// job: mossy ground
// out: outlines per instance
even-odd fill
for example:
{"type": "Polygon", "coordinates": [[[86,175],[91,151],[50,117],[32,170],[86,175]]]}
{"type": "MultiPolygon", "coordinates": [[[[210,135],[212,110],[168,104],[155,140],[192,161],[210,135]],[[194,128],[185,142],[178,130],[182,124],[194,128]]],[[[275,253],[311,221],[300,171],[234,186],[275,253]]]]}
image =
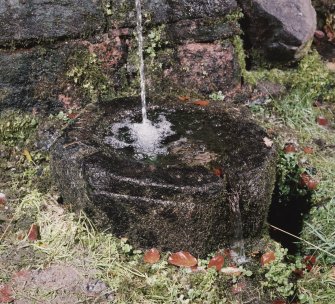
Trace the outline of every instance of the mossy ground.
{"type": "MultiPolygon", "coordinates": [[[[302,254],[312,254],[317,256],[317,262],[310,272],[305,271],[301,279],[297,281],[291,270],[299,266],[300,257],[287,257],[283,251],[265,238],[263,250],[254,254],[249,263],[243,267],[242,275],[238,277],[230,277],[212,270],[193,273],[186,269],[179,269],[167,264],[168,253],[164,254],[160,262],[151,266],[143,262],[143,252],[131,247],[125,240],[116,239],[112,235],[96,231],[84,214],[74,214],[64,206],[58,204],[55,190],[51,186],[48,167],[48,153],[36,146],[37,135],[44,123],[51,119],[36,116],[32,114],[13,112],[1,113],[0,133],[1,143],[1,155],[0,168],[1,172],[0,191],[6,193],[8,200],[6,207],[0,208],[0,250],[1,264],[0,285],[10,282],[13,273],[22,269],[47,268],[50,264],[67,263],[87,272],[93,269],[98,277],[108,284],[115,293],[115,302],[120,303],[269,303],[274,299],[290,296],[290,302],[300,299],[300,303],[332,303],[334,298],[335,272],[333,267],[335,251],[334,247],[335,195],[334,175],[335,169],[335,157],[334,146],[335,140],[334,117],[335,105],[332,85],[335,81],[334,75],[325,69],[323,63],[316,54],[312,53],[302,61],[297,69],[282,71],[277,70],[248,73],[253,84],[263,78],[275,80],[287,86],[289,93],[280,98],[268,98],[266,105],[255,105],[251,107],[254,117],[273,135],[273,139],[280,148],[287,142],[294,142],[298,148],[296,155],[299,164],[304,168],[311,167],[316,168],[316,177],[320,182],[317,190],[313,192],[313,207],[310,216],[306,219],[302,237],[314,245],[305,245],[302,254]],[[260,267],[259,258],[262,253],[269,250],[276,250],[277,261],[267,267],[260,267]],[[32,223],[37,223],[40,228],[40,240],[33,242],[27,240],[27,232],[32,223]],[[328,126],[321,126],[316,123],[316,118],[321,115],[327,117],[329,122],[328,126]],[[311,146],[315,151],[311,154],[305,154],[302,148],[306,146],[311,146]],[[242,291],[235,293],[232,289],[242,286],[242,291]]],[[[48,302],[48,298],[36,290],[26,295],[27,303],[48,302]]],[[[71,121],[53,118],[60,129],[71,121]]],[[[209,258],[199,262],[200,266],[207,266],[209,258]]],[[[94,301],[87,298],[82,301],[90,302],[94,301]]]]}

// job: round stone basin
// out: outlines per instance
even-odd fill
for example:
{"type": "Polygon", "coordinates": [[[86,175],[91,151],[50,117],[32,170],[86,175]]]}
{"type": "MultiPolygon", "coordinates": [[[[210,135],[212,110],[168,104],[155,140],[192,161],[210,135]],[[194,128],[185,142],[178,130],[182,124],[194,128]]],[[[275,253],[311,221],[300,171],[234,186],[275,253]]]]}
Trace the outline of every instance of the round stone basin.
{"type": "Polygon", "coordinates": [[[170,129],[160,141],[154,151],[138,148],[124,123],[141,123],[140,100],[128,98],[90,107],[70,126],[52,147],[51,160],[52,173],[61,193],[65,200],[79,210],[84,210],[99,228],[106,230],[120,237],[127,237],[131,244],[143,249],[154,247],[164,250],[178,251],[185,250],[200,256],[204,256],[214,250],[230,246],[236,235],[236,208],[232,204],[237,202],[240,209],[244,238],[249,242],[259,237],[267,215],[274,183],[276,153],[274,147],[267,147],[264,142],[266,132],[237,109],[227,109],[221,104],[212,102],[208,107],[200,107],[192,104],[176,103],[148,105],[148,118],[156,125],[165,119],[170,129]],[[115,126],[119,126],[116,135],[115,126]]]}

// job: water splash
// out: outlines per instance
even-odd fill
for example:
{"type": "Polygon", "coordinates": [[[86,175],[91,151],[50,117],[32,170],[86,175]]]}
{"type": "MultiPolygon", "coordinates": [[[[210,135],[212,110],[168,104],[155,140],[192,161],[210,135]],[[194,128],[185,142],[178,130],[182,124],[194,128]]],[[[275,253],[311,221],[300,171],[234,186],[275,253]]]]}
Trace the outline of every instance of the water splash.
{"type": "Polygon", "coordinates": [[[164,115],[159,115],[157,121],[153,122],[147,119],[141,123],[133,123],[128,119],[122,122],[113,124],[111,127],[111,135],[105,138],[106,143],[117,149],[122,149],[128,147],[132,147],[135,153],[135,157],[140,158],[148,157],[153,158],[160,154],[166,154],[168,153],[166,145],[162,144],[165,138],[176,133],[171,129],[172,125],[169,121],[167,121],[164,115]]]}
{"type": "Polygon", "coordinates": [[[243,235],[243,230],[242,221],[239,203],[240,203],[240,196],[238,192],[233,192],[229,199],[231,211],[231,221],[233,225],[232,229],[233,233],[233,238],[231,247],[233,260],[238,264],[243,264],[248,261],[245,254],[245,247],[243,235]]]}
{"type": "Polygon", "coordinates": [[[142,112],[142,119],[144,124],[147,120],[146,98],[145,73],[145,69],[143,51],[143,38],[142,17],[141,0],[135,0],[136,5],[137,19],[137,27],[138,49],[138,54],[140,61],[140,69],[139,67],[140,75],[140,84],[141,92],[142,112]]]}

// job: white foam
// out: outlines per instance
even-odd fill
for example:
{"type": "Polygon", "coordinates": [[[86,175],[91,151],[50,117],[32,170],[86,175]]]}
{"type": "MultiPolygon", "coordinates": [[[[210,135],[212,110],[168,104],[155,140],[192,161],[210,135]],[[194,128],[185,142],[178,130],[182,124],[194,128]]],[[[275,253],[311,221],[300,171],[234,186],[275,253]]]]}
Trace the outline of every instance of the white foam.
{"type": "Polygon", "coordinates": [[[106,143],[117,149],[121,149],[127,147],[133,147],[135,151],[136,156],[140,158],[147,156],[151,158],[161,154],[167,154],[167,147],[162,144],[162,141],[167,137],[176,133],[171,129],[172,125],[169,121],[167,121],[165,115],[159,115],[157,122],[153,122],[147,119],[146,119],[141,123],[131,123],[129,119],[127,119],[123,122],[112,124],[111,129],[112,135],[105,138],[106,143]]]}

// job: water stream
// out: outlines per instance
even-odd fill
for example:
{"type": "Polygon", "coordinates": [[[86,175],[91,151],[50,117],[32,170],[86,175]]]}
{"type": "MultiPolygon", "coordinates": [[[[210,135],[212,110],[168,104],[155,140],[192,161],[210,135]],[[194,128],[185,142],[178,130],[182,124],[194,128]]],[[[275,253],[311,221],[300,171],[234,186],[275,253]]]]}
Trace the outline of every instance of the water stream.
{"type": "Polygon", "coordinates": [[[232,252],[232,257],[234,261],[238,264],[243,264],[247,262],[247,259],[245,253],[245,247],[243,235],[243,230],[242,221],[239,203],[240,203],[240,196],[238,192],[234,192],[231,196],[230,201],[229,199],[230,204],[231,212],[232,229],[234,234],[231,246],[232,252]]]}
{"type": "Polygon", "coordinates": [[[146,158],[155,159],[157,155],[166,154],[167,150],[162,143],[164,139],[174,133],[171,128],[172,124],[167,120],[163,114],[159,116],[157,120],[150,120],[147,113],[146,94],[145,70],[143,46],[143,36],[142,17],[141,0],[135,0],[137,16],[137,29],[138,53],[140,64],[139,68],[140,76],[141,101],[142,105],[142,122],[140,123],[136,120],[125,119],[124,121],[116,123],[111,126],[111,136],[106,138],[106,142],[116,148],[132,147],[134,150],[137,158],[146,158]]]}
{"type": "Polygon", "coordinates": [[[145,73],[145,68],[143,52],[143,36],[142,17],[141,0],[134,0],[136,1],[137,23],[137,30],[138,48],[138,52],[140,63],[139,71],[140,73],[140,84],[141,92],[142,112],[142,119],[143,123],[146,123],[147,119],[146,97],[145,73]]]}

